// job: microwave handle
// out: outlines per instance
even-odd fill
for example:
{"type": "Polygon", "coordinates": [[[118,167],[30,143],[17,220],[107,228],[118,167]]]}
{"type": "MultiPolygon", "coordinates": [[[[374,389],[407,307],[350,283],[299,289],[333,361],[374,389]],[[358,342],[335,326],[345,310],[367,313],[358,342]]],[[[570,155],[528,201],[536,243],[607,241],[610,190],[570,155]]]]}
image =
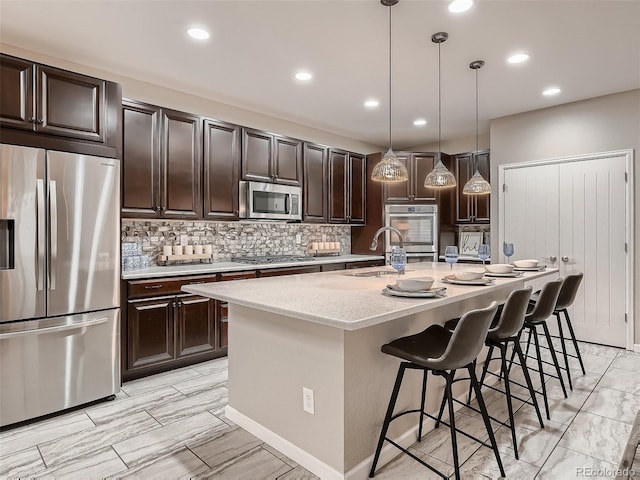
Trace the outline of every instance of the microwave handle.
{"type": "Polygon", "coordinates": [[[239,193],[238,212],[238,216],[243,219],[248,217],[248,206],[247,204],[249,200],[248,197],[248,181],[239,181],[239,193]]]}

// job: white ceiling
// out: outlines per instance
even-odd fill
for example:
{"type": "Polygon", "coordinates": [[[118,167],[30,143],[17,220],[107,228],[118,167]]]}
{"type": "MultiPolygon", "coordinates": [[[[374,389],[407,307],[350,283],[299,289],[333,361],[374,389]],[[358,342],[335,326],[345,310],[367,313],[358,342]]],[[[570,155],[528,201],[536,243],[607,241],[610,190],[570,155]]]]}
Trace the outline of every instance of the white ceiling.
{"type": "MultiPolygon", "coordinates": [[[[60,1],[0,0],[0,42],[179,90],[378,145],[388,144],[388,9],[375,0],[203,1],[60,1]],[[195,24],[208,28],[213,36],[202,44],[185,36],[185,29],[195,24]],[[314,73],[313,81],[303,85],[293,79],[293,74],[302,67],[314,73]],[[380,108],[367,111],[362,104],[367,97],[380,98],[380,108]]],[[[437,47],[430,39],[434,32],[447,31],[450,39],[442,45],[442,139],[474,135],[474,72],[467,67],[470,61],[481,59],[487,63],[479,72],[481,133],[488,131],[488,119],[640,87],[640,1],[480,0],[464,14],[449,14],[445,0],[401,0],[393,9],[393,142],[396,149],[437,141],[437,47]],[[520,50],[533,55],[527,64],[507,65],[506,57],[520,50]],[[562,88],[561,95],[543,98],[541,91],[552,84],[562,88]],[[428,119],[428,126],[419,128],[411,124],[417,116],[428,119]]]]}

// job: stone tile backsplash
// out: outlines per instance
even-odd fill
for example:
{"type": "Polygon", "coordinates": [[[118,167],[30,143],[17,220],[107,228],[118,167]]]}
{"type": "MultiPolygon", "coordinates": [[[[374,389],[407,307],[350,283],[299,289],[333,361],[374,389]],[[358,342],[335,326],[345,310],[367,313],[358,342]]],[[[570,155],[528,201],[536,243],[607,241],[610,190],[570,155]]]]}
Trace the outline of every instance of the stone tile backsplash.
{"type": "Polygon", "coordinates": [[[351,252],[351,244],[350,227],[345,225],[309,224],[291,224],[276,222],[223,222],[168,220],[147,220],[121,219],[121,241],[141,243],[143,254],[149,258],[149,265],[157,265],[157,259],[166,245],[180,245],[180,235],[188,235],[190,245],[202,245],[211,244],[213,248],[213,261],[228,261],[231,257],[240,256],[284,255],[307,255],[311,242],[340,242],[340,254],[347,254],[351,252]],[[296,234],[300,235],[300,243],[296,244],[296,234]]]}

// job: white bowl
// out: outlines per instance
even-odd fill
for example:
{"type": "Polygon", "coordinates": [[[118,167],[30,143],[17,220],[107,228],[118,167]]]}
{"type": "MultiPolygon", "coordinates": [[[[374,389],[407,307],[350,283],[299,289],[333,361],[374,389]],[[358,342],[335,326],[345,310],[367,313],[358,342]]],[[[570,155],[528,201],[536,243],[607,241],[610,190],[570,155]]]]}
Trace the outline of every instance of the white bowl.
{"type": "Polygon", "coordinates": [[[488,272],[493,273],[511,273],[513,270],[513,265],[507,264],[487,264],[485,267],[488,272]]]}
{"type": "Polygon", "coordinates": [[[430,277],[419,277],[421,278],[416,278],[398,279],[396,282],[397,287],[404,291],[411,292],[415,292],[430,289],[434,282],[434,278],[430,277]]]}
{"type": "Polygon", "coordinates": [[[522,260],[514,260],[513,263],[515,267],[522,268],[530,268],[537,267],[539,263],[539,261],[535,259],[526,259],[522,260]]]}
{"type": "Polygon", "coordinates": [[[484,274],[484,270],[467,270],[465,271],[458,271],[454,273],[456,279],[466,281],[481,279],[484,274]]]}

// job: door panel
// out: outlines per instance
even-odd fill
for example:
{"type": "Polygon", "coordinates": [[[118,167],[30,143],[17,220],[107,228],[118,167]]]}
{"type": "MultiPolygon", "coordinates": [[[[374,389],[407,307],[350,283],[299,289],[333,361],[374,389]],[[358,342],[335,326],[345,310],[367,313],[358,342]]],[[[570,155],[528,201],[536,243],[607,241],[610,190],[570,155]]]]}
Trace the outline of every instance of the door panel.
{"type": "Polygon", "coordinates": [[[50,223],[49,290],[47,313],[50,316],[112,308],[119,306],[119,250],[120,236],[119,213],[120,195],[119,160],[75,154],[47,151],[50,223]]]}
{"type": "Polygon", "coordinates": [[[436,190],[432,188],[428,188],[424,186],[424,182],[427,175],[433,170],[435,163],[435,155],[427,155],[413,154],[411,179],[413,187],[412,198],[413,201],[436,201],[436,190]]]}
{"type": "Polygon", "coordinates": [[[127,366],[129,370],[142,367],[165,363],[175,359],[174,314],[174,297],[141,301],[128,302],[127,320],[128,324],[128,339],[127,366]]]}
{"type": "Polygon", "coordinates": [[[559,257],[568,257],[568,262],[560,261],[562,275],[584,272],[584,279],[573,306],[569,311],[578,339],[615,346],[624,347],[626,326],[624,319],[626,291],[625,280],[625,189],[620,187],[624,181],[625,157],[618,157],[561,164],[558,169],[561,181],[560,198],[560,221],[562,226],[560,238],[559,257]]]}
{"type": "Polygon", "coordinates": [[[212,351],[216,349],[215,333],[215,322],[216,318],[215,307],[215,301],[205,297],[197,296],[179,297],[176,319],[177,319],[177,356],[178,358],[208,351],[212,351]]]}
{"type": "Polygon", "coordinates": [[[327,216],[327,148],[319,145],[304,143],[304,171],[303,178],[304,184],[303,193],[304,197],[303,214],[303,220],[307,222],[327,222],[327,216]]]}
{"type": "MultiPolygon", "coordinates": [[[[557,165],[543,165],[526,168],[509,169],[505,171],[504,211],[502,212],[504,229],[504,237],[503,241],[514,244],[514,254],[511,260],[517,259],[536,258],[542,260],[546,257],[558,255],[559,234],[558,187],[557,165]]],[[[495,246],[498,251],[498,256],[494,263],[506,262],[501,244],[495,246]]],[[[546,262],[547,264],[556,267],[557,263],[546,262]]]]}
{"type": "Polygon", "coordinates": [[[348,153],[341,151],[330,151],[329,156],[329,193],[330,197],[329,204],[329,221],[336,223],[347,223],[347,165],[348,153]]]}
{"type": "MultiPolygon", "coordinates": [[[[410,190],[410,184],[411,178],[403,182],[383,183],[385,201],[388,203],[403,203],[411,201],[412,192],[410,190]]],[[[409,160],[409,154],[404,154],[396,152],[397,157],[400,163],[404,164],[409,174],[409,177],[411,177],[411,166],[409,160]]],[[[381,158],[376,161],[380,161],[382,157],[381,158]]]]}
{"type": "Polygon", "coordinates": [[[365,224],[366,178],[365,180],[366,171],[365,158],[361,155],[351,153],[349,156],[349,206],[348,215],[349,223],[360,224],[365,224]]]}
{"type": "Polygon", "coordinates": [[[263,181],[270,182],[272,173],[271,163],[272,159],[272,135],[256,130],[245,128],[242,133],[243,137],[242,144],[242,179],[246,180],[263,181]]]}
{"type": "Polygon", "coordinates": [[[45,235],[46,200],[45,175],[45,150],[5,145],[0,145],[0,321],[20,320],[45,316],[45,250],[46,246],[45,235]]]}
{"type": "Polygon", "coordinates": [[[241,127],[211,120],[205,120],[204,127],[204,218],[220,218],[232,220],[238,218],[238,193],[239,171],[241,159],[240,154],[240,137],[241,127]]]}
{"type": "Polygon", "coordinates": [[[15,58],[0,56],[0,98],[0,125],[8,127],[29,130],[34,130],[33,79],[33,63],[23,60],[15,58]]]}
{"type": "Polygon", "coordinates": [[[301,185],[302,155],[302,141],[290,138],[274,136],[275,158],[273,172],[277,183],[299,186],[301,185]]]}

